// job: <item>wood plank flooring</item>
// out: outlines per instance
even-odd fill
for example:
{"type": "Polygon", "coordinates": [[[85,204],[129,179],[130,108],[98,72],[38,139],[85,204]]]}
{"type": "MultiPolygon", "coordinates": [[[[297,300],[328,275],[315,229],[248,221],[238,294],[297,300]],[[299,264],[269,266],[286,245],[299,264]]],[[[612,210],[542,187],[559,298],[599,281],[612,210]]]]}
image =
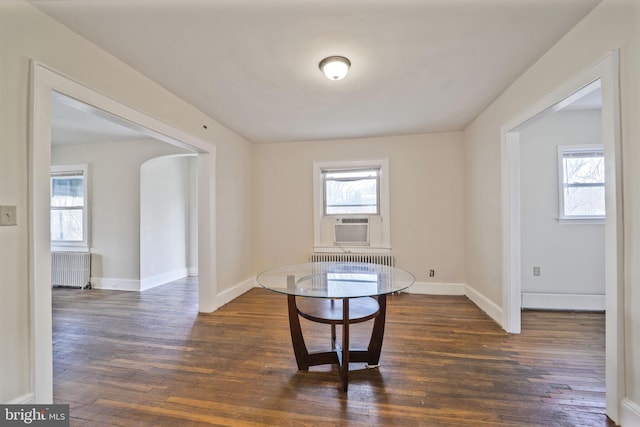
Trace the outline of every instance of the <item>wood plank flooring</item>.
{"type": "MultiPolygon", "coordinates": [[[[402,294],[389,297],[385,339],[379,368],[365,370],[364,365],[351,364],[349,393],[341,393],[337,369],[328,366],[311,368],[310,372],[298,372],[289,336],[286,297],[256,287],[212,314],[197,313],[197,283],[189,278],[140,293],[114,291],[53,289],[54,403],[69,403],[72,426],[493,426],[612,426],[605,415],[604,370],[604,314],[592,313],[523,312],[523,334],[509,336],[465,297],[402,294]]],[[[329,326],[301,320],[310,351],[329,347],[329,326]]],[[[366,344],[372,321],[352,327],[352,344],[366,344]]]]}

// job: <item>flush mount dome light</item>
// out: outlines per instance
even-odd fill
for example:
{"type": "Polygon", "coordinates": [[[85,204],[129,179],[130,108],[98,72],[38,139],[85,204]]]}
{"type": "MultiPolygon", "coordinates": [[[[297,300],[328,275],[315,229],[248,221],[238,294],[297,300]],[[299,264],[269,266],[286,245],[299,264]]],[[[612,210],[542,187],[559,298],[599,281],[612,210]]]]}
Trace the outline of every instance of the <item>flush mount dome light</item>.
{"type": "Polygon", "coordinates": [[[319,64],[319,68],[325,75],[328,79],[333,80],[341,80],[346,76],[348,71],[351,64],[349,60],[345,57],[339,56],[331,56],[322,60],[319,64]]]}

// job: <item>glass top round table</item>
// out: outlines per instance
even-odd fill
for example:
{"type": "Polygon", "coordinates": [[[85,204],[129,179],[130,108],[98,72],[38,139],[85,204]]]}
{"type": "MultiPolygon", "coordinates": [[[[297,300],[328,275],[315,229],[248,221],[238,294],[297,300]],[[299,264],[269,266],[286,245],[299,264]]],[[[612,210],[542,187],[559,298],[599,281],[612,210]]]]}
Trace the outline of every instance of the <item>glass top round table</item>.
{"type": "Polygon", "coordinates": [[[339,299],[385,295],[402,291],[411,286],[416,281],[412,274],[402,269],[378,264],[349,262],[315,262],[289,265],[278,267],[264,271],[257,276],[257,282],[263,287],[272,291],[294,296],[339,299]]]}
{"type": "Polygon", "coordinates": [[[349,365],[352,362],[366,363],[368,367],[378,366],[381,352],[385,325],[387,295],[405,290],[413,284],[416,278],[410,273],[398,268],[376,264],[348,262],[317,262],[282,266],[265,271],[257,276],[257,282],[266,289],[287,295],[289,322],[293,348],[299,370],[307,371],[311,365],[337,364],[343,392],[348,390],[349,365]],[[327,351],[309,352],[304,339],[299,317],[315,322],[331,325],[331,349],[327,351]],[[369,343],[366,349],[351,349],[349,341],[349,324],[364,322],[374,320],[369,343]],[[337,340],[336,325],[342,325],[341,343],[337,340]]]}

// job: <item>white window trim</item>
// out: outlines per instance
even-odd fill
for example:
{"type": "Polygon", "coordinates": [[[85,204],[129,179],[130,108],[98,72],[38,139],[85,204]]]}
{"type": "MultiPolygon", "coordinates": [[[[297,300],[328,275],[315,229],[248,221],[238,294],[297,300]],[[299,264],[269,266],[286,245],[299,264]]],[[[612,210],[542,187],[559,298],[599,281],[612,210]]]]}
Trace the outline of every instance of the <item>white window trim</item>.
{"type": "Polygon", "coordinates": [[[68,251],[89,252],[89,233],[90,229],[89,225],[90,219],[89,210],[90,206],[89,199],[89,179],[88,172],[89,168],[87,164],[74,164],[72,165],[52,165],[50,170],[51,174],[70,172],[78,171],[82,171],[84,179],[83,198],[84,196],[85,205],[83,211],[83,234],[84,240],[81,242],[73,242],[51,241],[51,251],[68,251]]]}
{"type": "Polygon", "coordinates": [[[558,220],[559,224],[605,224],[605,216],[568,216],[564,215],[564,168],[563,164],[564,154],[567,151],[577,152],[580,151],[590,152],[595,151],[603,151],[604,149],[603,145],[599,144],[578,144],[574,145],[558,145],[557,150],[558,159],[557,163],[558,169],[558,220]]]}
{"type": "MultiPolygon", "coordinates": [[[[313,162],[313,186],[314,208],[314,249],[326,250],[321,241],[321,222],[324,217],[324,192],[322,176],[322,171],[326,169],[373,168],[380,168],[379,195],[379,215],[374,215],[352,214],[356,217],[379,216],[382,222],[382,241],[381,245],[375,246],[369,246],[367,250],[379,250],[387,252],[391,250],[390,231],[390,202],[389,179],[389,163],[388,159],[381,159],[377,160],[340,161],[318,162],[313,162]]],[[[364,248],[354,248],[352,249],[362,251],[364,248]]],[[[337,215],[342,217],[350,215],[337,215]]],[[[336,215],[329,215],[328,216],[335,217],[336,215]]]]}

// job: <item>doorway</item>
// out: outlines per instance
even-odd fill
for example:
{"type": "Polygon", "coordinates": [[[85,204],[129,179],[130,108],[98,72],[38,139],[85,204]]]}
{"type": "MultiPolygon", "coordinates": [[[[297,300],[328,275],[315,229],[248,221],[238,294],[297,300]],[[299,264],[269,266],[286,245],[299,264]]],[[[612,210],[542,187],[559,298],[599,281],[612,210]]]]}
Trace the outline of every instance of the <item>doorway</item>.
{"type": "Polygon", "coordinates": [[[602,142],[606,167],[605,174],[605,202],[606,208],[605,239],[606,347],[606,413],[614,421],[619,420],[619,403],[624,396],[625,384],[623,310],[623,257],[620,120],[619,101],[619,52],[613,51],[609,55],[543,98],[518,117],[502,126],[501,134],[503,159],[502,167],[503,227],[503,327],[510,333],[520,333],[521,327],[522,289],[521,276],[521,249],[520,132],[529,122],[550,113],[561,101],[569,99],[590,84],[600,79],[602,86],[602,142]]]}
{"type": "Polygon", "coordinates": [[[199,277],[198,296],[199,312],[211,312],[218,307],[217,289],[215,269],[215,218],[213,208],[215,197],[215,147],[182,131],[93,90],[60,74],[40,63],[32,62],[31,136],[29,155],[29,252],[31,331],[31,361],[33,399],[34,403],[51,403],[53,399],[53,377],[51,287],[51,261],[49,215],[50,206],[49,187],[51,156],[51,98],[54,91],[86,104],[88,108],[109,113],[154,138],[196,153],[197,157],[198,207],[198,271],[199,277]]]}
{"type": "Polygon", "coordinates": [[[597,311],[605,311],[605,288],[604,217],[605,213],[604,182],[604,160],[602,145],[601,83],[600,78],[571,97],[554,106],[551,112],[528,122],[519,131],[520,156],[521,234],[521,292],[522,309],[597,311]]]}
{"type": "MultiPolygon", "coordinates": [[[[148,129],[143,131],[102,110],[97,109],[53,91],[51,109],[51,165],[63,175],[76,172],[64,172],[82,165],[82,198],[71,199],[65,186],[59,186],[61,194],[57,195],[58,213],[56,230],[60,240],[52,241],[53,259],[63,257],[63,252],[72,251],[91,254],[91,286],[95,288],[140,291],[195,273],[197,246],[189,251],[193,237],[197,236],[197,224],[190,219],[197,216],[197,201],[195,175],[196,156],[193,152],[150,137],[148,129]],[[71,203],[76,203],[82,215],[71,215],[64,209],[71,203]],[[149,179],[147,172],[151,168],[154,176],[149,179]]],[[[61,279],[69,276],[60,272],[61,279]]],[[[57,181],[68,178],[61,176],[57,181]]]]}

